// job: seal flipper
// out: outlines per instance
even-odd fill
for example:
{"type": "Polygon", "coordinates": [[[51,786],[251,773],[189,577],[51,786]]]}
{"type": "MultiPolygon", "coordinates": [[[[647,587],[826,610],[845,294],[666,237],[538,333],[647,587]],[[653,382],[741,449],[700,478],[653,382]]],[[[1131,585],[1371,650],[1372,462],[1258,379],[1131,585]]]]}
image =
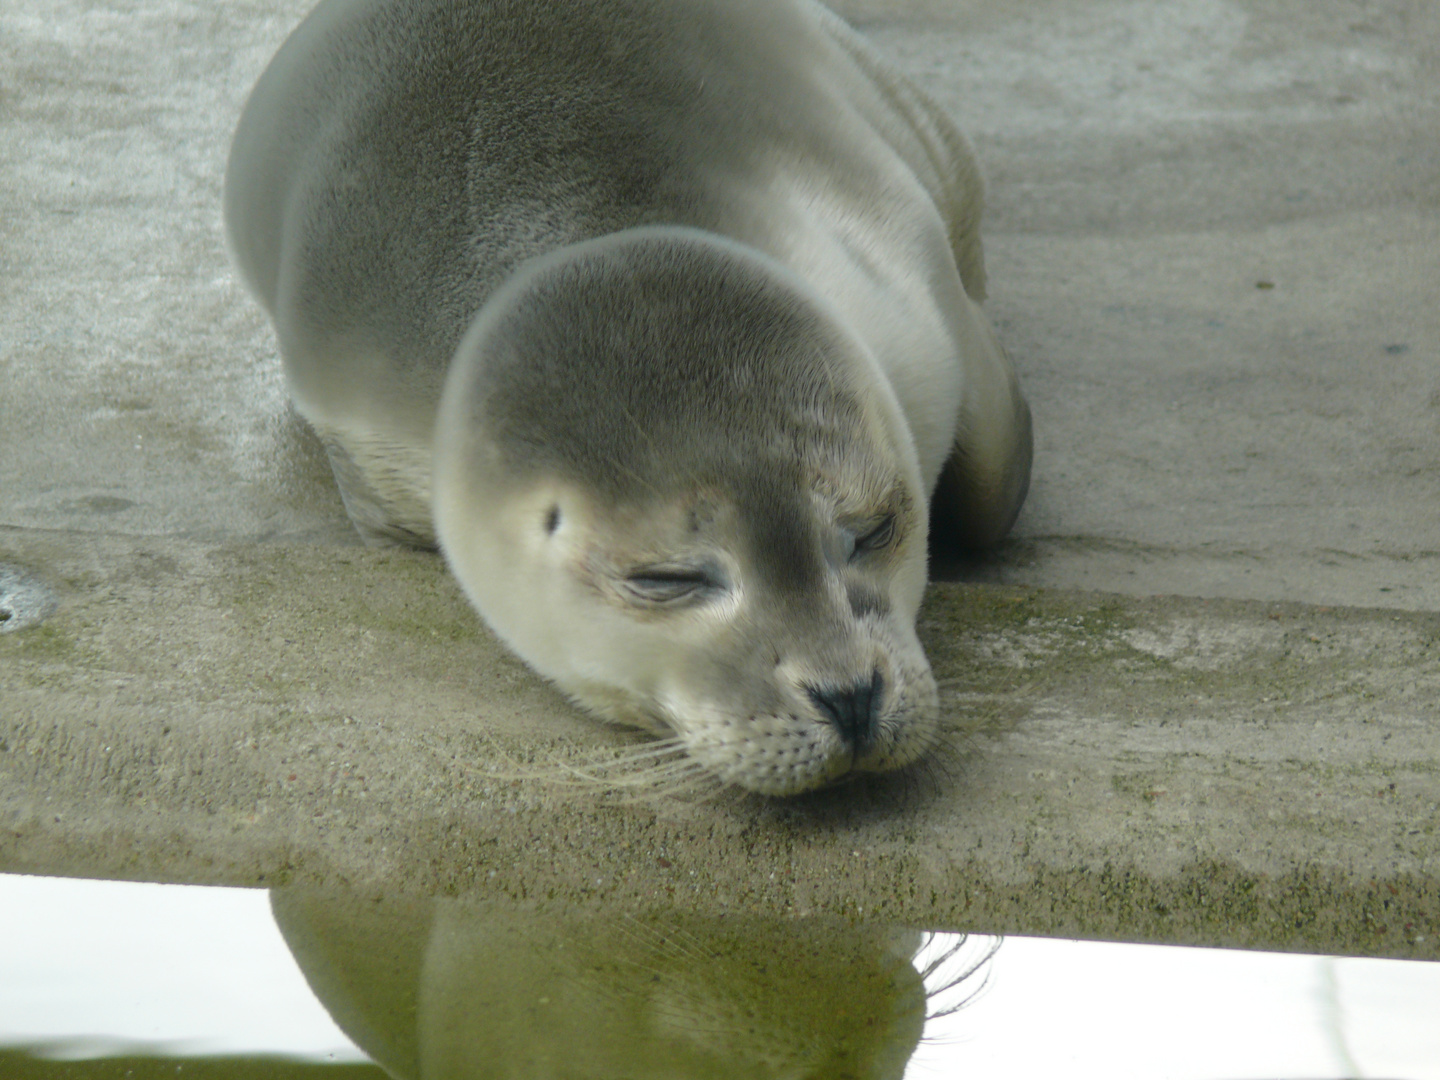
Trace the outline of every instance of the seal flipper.
{"type": "Polygon", "coordinates": [[[344,434],[311,421],[326,451],[347,513],[366,545],[373,547],[410,547],[425,550],[438,550],[430,507],[430,455],[427,449],[352,432],[344,434]]]}
{"type": "Polygon", "coordinates": [[[971,303],[972,311],[983,330],[984,347],[966,358],[966,382],[953,451],[942,468],[930,499],[931,552],[959,553],[993,545],[1003,538],[1015,521],[1028,491],[1033,451],[1031,415],[1010,362],[979,309],[971,303]]]}

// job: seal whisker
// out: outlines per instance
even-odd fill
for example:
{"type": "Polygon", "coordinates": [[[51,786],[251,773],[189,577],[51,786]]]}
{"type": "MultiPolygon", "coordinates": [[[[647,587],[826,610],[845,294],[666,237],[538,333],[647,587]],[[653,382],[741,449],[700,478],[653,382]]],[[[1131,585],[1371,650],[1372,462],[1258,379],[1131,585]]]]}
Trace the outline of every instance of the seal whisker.
{"type": "Polygon", "coordinates": [[[636,761],[661,758],[686,752],[684,740],[678,737],[670,737],[631,747],[625,747],[616,751],[613,759],[620,762],[636,761]]]}
{"type": "Polygon", "coordinates": [[[504,767],[483,770],[486,775],[496,779],[540,782],[552,787],[564,787],[626,794],[621,803],[691,794],[716,795],[724,788],[702,764],[686,754],[681,739],[664,739],[660,745],[628,748],[618,751],[592,750],[577,756],[567,756],[552,751],[545,762],[524,764],[511,761],[504,767]]]}
{"type": "Polygon", "coordinates": [[[696,962],[708,962],[715,959],[714,952],[705,948],[700,940],[677,926],[671,925],[663,932],[640,922],[632,916],[628,916],[617,930],[634,942],[649,948],[658,954],[667,953],[675,957],[696,962]]]}
{"type": "Polygon", "coordinates": [[[685,763],[683,747],[676,740],[675,745],[629,748],[617,752],[603,749],[586,750],[577,756],[554,750],[549,751],[544,762],[522,762],[497,750],[491,753],[505,764],[503,768],[488,767],[480,771],[496,779],[521,780],[543,780],[564,783],[566,778],[557,774],[567,772],[587,780],[599,781],[599,777],[590,775],[588,770],[601,771],[612,768],[620,770],[650,768],[652,761],[664,765],[685,763]]]}
{"type": "MultiPolygon", "coordinates": [[[[962,954],[971,936],[961,934],[956,941],[926,963],[919,973],[925,985],[927,1005],[935,1005],[946,995],[972,980],[978,974],[983,973],[978,984],[967,988],[966,993],[954,1002],[947,1002],[926,1010],[926,1022],[954,1014],[971,1003],[988,986],[991,973],[991,962],[1001,947],[1003,939],[993,938],[979,956],[961,963],[956,971],[946,971],[962,954]]],[[[935,938],[933,934],[928,936],[925,945],[933,944],[935,938]]]]}
{"type": "Polygon", "coordinates": [[[592,760],[582,765],[565,761],[556,761],[557,766],[567,771],[574,777],[609,787],[619,787],[641,785],[649,786],[655,781],[686,774],[692,770],[692,764],[683,759],[654,765],[642,765],[627,774],[625,770],[633,767],[635,763],[592,760]]]}

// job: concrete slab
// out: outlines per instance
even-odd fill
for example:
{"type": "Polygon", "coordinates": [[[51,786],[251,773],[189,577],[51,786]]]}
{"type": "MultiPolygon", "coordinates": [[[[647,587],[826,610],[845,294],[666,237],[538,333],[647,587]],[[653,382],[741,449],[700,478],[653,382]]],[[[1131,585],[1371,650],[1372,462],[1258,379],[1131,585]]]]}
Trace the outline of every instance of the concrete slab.
{"type": "Polygon", "coordinates": [[[288,409],[270,330],[231,274],[219,227],[219,186],[229,137],[247,90],[307,2],[18,0],[0,14],[0,559],[56,586],[60,609],[25,630],[0,635],[0,868],[257,884],[287,877],[397,878],[428,886],[774,910],[884,913],[938,926],[1436,956],[1436,611],[1440,609],[1440,11],[1425,0],[1025,0],[1000,6],[968,0],[851,1],[841,6],[949,108],[974,139],[990,181],[991,312],[1020,368],[1037,417],[1038,471],[1014,538],[981,564],[938,568],[990,586],[936,586],[926,631],[964,756],[921,792],[851,791],[800,805],[680,802],[629,806],[486,778],[492,755],[613,744],[484,637],[433,559],[359,549],[316,443],[288,409]]]}
{"type": "Polygon", "coordinates": [[[1123,0],[929,5],[907,19],[880,4],[854,4],[853,14],[945,104],[974,138],[990,180],[987,250],[992,276],[990,309],[1033,397],[1038,447],[1035,484],[1012,545],[988,572],[994,580],[1112,589],[1435,609],[1440,602],[1440,320],[1433,298],[1440,287],[1440,82],[1435,79],[1440,10],[1425,4],[1187,2],[1159,5],[1123,0]]]}
{"type": "Polygon", "coordinates": [[[957,585],[934,588],[920,628],[942,689],[949,748],[928,773],[799,799],[628,795],[595,784],[564,785],[566,763],[592,773],[631,739],[580,717],[478,625],[437,556],[304,546],[202,545],[166,538],[92,537],[11,529],[0,533],[0,560],[31,566],[60,593],[59,611],[31,630],[0,636],[5,722],[0,731],[0,869],[249,885],[335,885],[728,912],[876,916],[918,926],[1440,958],[1440,745],[1433,736],[1433,702],[1440,693],[1440,615],[957,585]]]}

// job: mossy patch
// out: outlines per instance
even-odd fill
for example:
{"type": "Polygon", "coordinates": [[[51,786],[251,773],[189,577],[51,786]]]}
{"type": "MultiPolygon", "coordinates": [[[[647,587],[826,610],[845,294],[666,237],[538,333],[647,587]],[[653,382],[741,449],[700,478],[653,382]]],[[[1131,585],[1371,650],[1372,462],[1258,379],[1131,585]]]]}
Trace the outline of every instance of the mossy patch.
{"type": "Polygon", "coordinates": [[[236,564],[220,577],[224,589],[217,602],[249,622],[269,624],[289,618],[301,622],[358,628],[426,643],[470,643],[490,637],[438,556],[429,553],[402,551],[348,551],[338,555],[324,554],[323,564],[316,565],[316,553],[306,550],[304,560],[287,560],[287,551],[278,548],[274,557],[263,557],[252,550],[225,553],[236,564]]]}
{"type": "Polygon", "coordinates": [[[954,888],[942,891],[935,899],[949,898],[956,912],[947,922],[957,925],[1004,925],[1009,911],[1024,912],[1025,933],[1101,939],[1232,946],[1360,955],[1427,955],[1440,924],[1440,898],[1434,880],[1403,873],[1383,882],[1356,879],[1329,867],[1302,865],[1276,876],[1249,873],[1221,860],[1203,859],[1183,865],[1176,874],[1157,877],[1125,863],[1108,862],[1080,871],[1043,867],[1009,894],[992,890],[972,896],[969,882],[986,880],[979,867],[953,867],[954,888]]]}
{"type": "Polygon", "coordinates": [[[1070,688],[1115,715],[1145,715],[1149,723],[1183,718],[1201,704],[1209,714],[1220,708],[1261,719],[1288,709],[1341,700],[1358,704],[1378,699],[1374,679],[1399,665],[1440,687],[1440,660],[1424,653],[1423,640],[1435,636],[1428,620],[1382,631],[1360,613],[1353,631],[1347,619],[1327,625],[1324,640],[1304,626],[1286,625],[1297,612],[1267,613],[1252,605],[1171,598],[1144,599],[988,586],[941,584],[931,589],[919,621],[919,632],[944,691],[953,697],[1066,696],[1070,688]]]}
{"type": "Polygon", "coordinates": [[[104,666],[104,654],[86,642],[91,628],[86,623],[62,616],[14,632],[0,635],[0,664],[5,666],[9,684],[13,686],[20,682],[32,687],[65,685],[72,680],[71,671],[104,666]]]}

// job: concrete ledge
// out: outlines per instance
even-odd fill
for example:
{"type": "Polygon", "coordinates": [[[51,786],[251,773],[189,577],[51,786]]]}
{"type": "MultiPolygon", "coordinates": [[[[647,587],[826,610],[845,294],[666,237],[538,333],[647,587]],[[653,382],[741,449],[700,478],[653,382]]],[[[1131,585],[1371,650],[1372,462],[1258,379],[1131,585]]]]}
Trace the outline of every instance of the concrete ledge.
{"type": "Polygon", "coordinates": [[[161,538],[0,529],[0,560],[50,584],[60,601],[48,619],[0,637],[0,870],[258,886],[295,882],[674,908],[700,913],[829,914],[941,928],[1440,959],[1440,749],[1433,708],[1440,695],[1440,615],[949,584],[933,586],[921,629],[942,687],[953,748],[923,775],[779,803],[748,797],[622,799],[615,793],[498,776],[495,762],[591,756],[635,739],[587,720],[501,648],[471,613],[436,557],[312,546],[206,545],[161,538]]]}

